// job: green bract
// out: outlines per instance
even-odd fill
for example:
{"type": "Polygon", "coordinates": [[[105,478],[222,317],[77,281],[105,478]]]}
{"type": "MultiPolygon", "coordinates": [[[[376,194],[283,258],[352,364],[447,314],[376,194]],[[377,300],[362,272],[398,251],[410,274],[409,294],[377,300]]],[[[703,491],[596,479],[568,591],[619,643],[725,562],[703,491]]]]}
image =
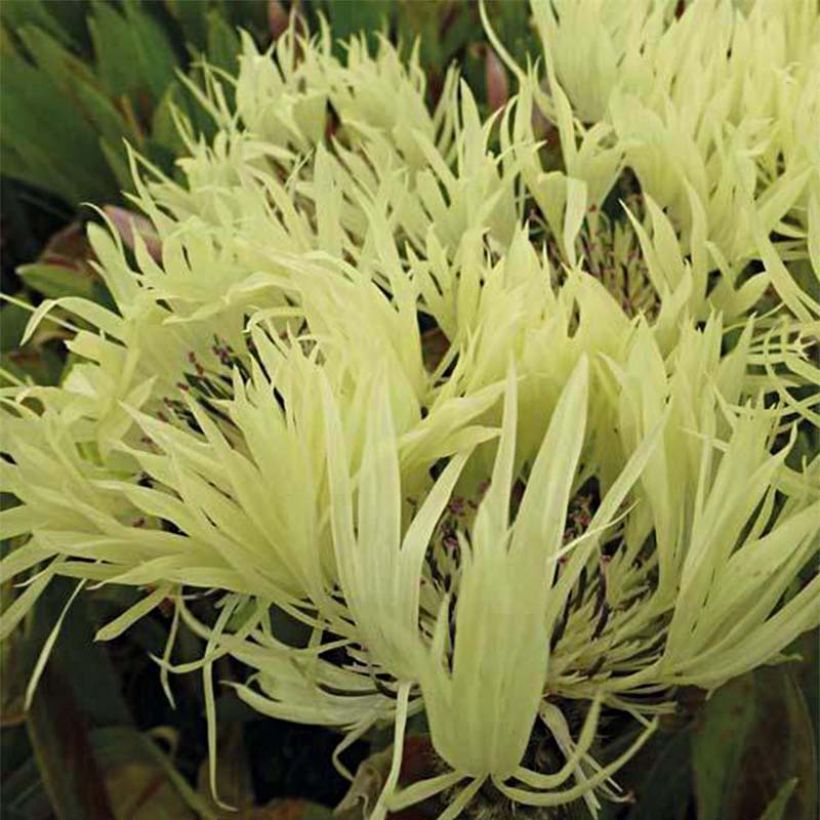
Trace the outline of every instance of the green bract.
{"type": "Polygon", "coordinates": [[[711,689],[759,665],[776,662],[794,637],[820,623],[820,578],[794,584],[817,553],[818,461],[794,450],[798,427],[816,424],[816,369],[808,354],[820,310],[815,297],[820,253],[820,19],[813,1],[739,3],[697,0],[680,12],[674,2],[602,0],[533,2],[534,21],[546,48],[543,65],[518,68],[519,93],[504,109],[483,121],[470,89],[449,73],[432,114],[416,55],[406,64],[386,41],[373,54],[357,39],[336,59],[328,30],[309,41],[290,31],[264,56],[245,38],[236,79],[213,70],[198,96],[219,127],[209,145],[178,117],[187,149],[177,184],[134,155],[135,203],[153,224],[160,255],[137,232],[129,250],[113,228],[91,227],[90,238],[117,311],[75,297],[43,304],[32,319],[32,329],[59,305],[82,325],[69,345],[76,362],[58,389],[21,385],[3,394],[4,488],[21,502],[0,517],[3,537],[25,536],[1,564],[3,577],[28,581],[2,616],[2,635],[9,635],[53,575],[142,587],[146,597],[100,632],[110,639],[169,597],[177,611],[161,674],[202,668],[214,743],[213,662],[228,653],[255,670],[238,695],[264,714],[342,729],[341,749],[382,720],[396,722],[395,760],[373,817],[461,785],[443,816],[455,817],[488,780],[511,801],[542,807],[619,797],[612,775],[645,741],[683,683],[711,689]],[[398,786],[405,722],[423,709],[443,774],[401,791],[398,786]],[[644,727],[618,759],[597,763],[590,753],[602,708],[625,712],[644,727]],[[175,668],[170,651],[180,621],[208,641],[200,663],[175,668]],[[552,738],[565,761],[556,771],[534,770],[527,752],[535,731],[552,738]],[[307,626],[305,646],[286,644],[270,625],[273,606],[307,626]],[[191,590],[211,591],[219,615],[206,624],[187,602],[191,590]],[[566,718],[571,703],[587,716],[578,730],[566,718]]]}

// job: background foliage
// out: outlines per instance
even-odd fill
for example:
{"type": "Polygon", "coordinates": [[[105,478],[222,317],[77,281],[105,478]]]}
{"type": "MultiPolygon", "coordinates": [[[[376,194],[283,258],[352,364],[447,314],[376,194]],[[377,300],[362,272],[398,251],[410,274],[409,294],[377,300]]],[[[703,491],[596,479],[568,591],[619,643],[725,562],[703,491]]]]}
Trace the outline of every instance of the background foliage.
{"type": "MultiPolygon", "coordinates": [[[[0,309],[0,355],[5,369],[39,383],[58,383],[65,364],[62,330],[41,330],[23,349],[18,345],[29,312],[20,303],[35,304],[44,297],[79,294],[104,302],[110,298],[91,268],[82,225],[96,215],[85,203],[126,209],[130,175],[125,142],[171,175],[180,146],[171,111],[179,106],[205,135],[211,127],[185,86],[184,75],[195,79],[202,59],[231,72],[238,49],[237,27],[246,28],[263,47],[279,34],[293,11],[312,29],[325,14],[337,39],[364,30],[410,45],[418,37],[431,98],[435,98],[447,65],[456,60],[487,112],[506,96],[506,77],[482,32],[477,4],[455,0],[315,0],[290,6],[277,0],[6,0],[0,7],[2,226],[2,292],[8,299],[0,309]]],[[[202,816],[319,818],[342,799],[348,786],[328,763],[337,737],[326,731],[262,718],[227,693],[218,702],[220,795],[240,812],[228,814],[210,798],[203,767],[206,751],[201,684],[197,675],[174,677],[175,710],[169,705],[150,655],[161,653],[170,619],[158,614],[144,619],[125,636],[103,646],[91,640],[99,624],[132,603],[130,591],[106,588],[72,606],[29,713],[22,708],[27,683],[42,644],[49,639],[73,587],[67,581],[52,584],[35,609],[24,633],[2,647],[2,797],[0,815],[10,819],[180,818],[202,816]]],[[[720,820],[817,816],[815,727],[818,723],[818,635],[808,635],[795,648],[803,662],[759,671],[731,683],[706,702],[696,690],[684,694],[681,710],[619,778],[636,801],[607,808],[610,817],[720,820]]],[[[346,753],[349,767],[373,754],[347,797],[345,816],[361,816],[361,798],[376,793],[385,774],[387,737],[376,737],[346,753]]],[[[488,3],[496,31],[515,54],[535,53],[525,0],[488,3]]],[[[183,657],[201,656],[197,638],[182,632],[183,657]]],[[[427,763],[420,739],[409,761],[422,773],[427,763]]],[[[226,659],[218,677],[228,681],[238,673],[226,659]]]]}

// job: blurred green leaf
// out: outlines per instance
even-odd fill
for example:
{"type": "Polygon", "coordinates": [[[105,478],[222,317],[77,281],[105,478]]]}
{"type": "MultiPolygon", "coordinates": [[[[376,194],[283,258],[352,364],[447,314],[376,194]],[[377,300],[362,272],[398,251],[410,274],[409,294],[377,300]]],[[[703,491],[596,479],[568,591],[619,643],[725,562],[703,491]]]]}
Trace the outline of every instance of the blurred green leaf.
{"type": "MultiPolygon", "coordinates": [[[[252,33],[263,48],[269,44],[268,14],[268,0],[243,0],[243,2],[236,2],[232,0],[215,0],[214,6],[234,28],[240,27],[252,33]]],[[[291,5],[298,5],[298,0],[296,4],[291,0],[291,5]]]]}
{"type": "Polygon", "coordinates": [[[241,46],[238,33],[215,9],[207,14],[207,59],[209,63],[232,74],[238,72],[238,56],[241,46]]]}
{"type": "Polygon", "coordinates": [[[94,47],[96,73],[109,95],[116,98],[129,93],[139,93],[145,84],[134,69],[138,64],[136,51],[130,37],[127,24],[123,16],[110,5],[103,2],[95,2],[93,14],[88,22],[94,47]]]}
{"type": "Polygon", "coordinates": [[[287,798],[285,799],[277,799],[264,806],[248,809],[240,814],[241,820],[330,820],[336,815],[326,807],[307,800],[287,798]]]}
{"type": "Polygon", "coordinates": [[[92,82],[94,78],[92,72],[86,63],[74,55],[52,35],[39,27],[27,25],[17,29],[17,34],[38,67],[58,83],[68,90],[75,81],[92,82]]]}
{"type": "Polygon", "coordinates": [[[191,45],[198,51],[203,51],[206,45],[207,31],[207,16],[210,4],[207,0],[165,0],[165,5],[172,17],[178,22],[187,43],[191,45]]]}
{"type": "Polygon", "coordinates": [[[812,724],[803,696],[788,667],[780,666],[761,669],[730,682],[715,693],[707,702],[693,732],[693,764],[699,820],[740,820],[761,815],[787,779],[797,778],[797,785],[789,801],[788,817],[792,820],[812,820],[816,805],[816,759],[812,724]]]}
{"type": "Polygon", "coordinates": [[[738,774],[744,748],[757,718],[754,677],[749,675],[732,682],[715,693],[707,703],[700,725],[696,728],[693,745],[693,759],[696,775],[698,815],[703,820],[715,820],[722,816],[721,812],[738,774]]]}
{"type": "MultiPolygon", "coordinates": [[[[109,820],[114,816],[103,780],[88,736],[89,724],[74,696],[74,689],[66,675],[68,671],[58,662],[50,662],[45,666],[27,715],[27,728],[42,780],[51,798],[53,807],[61,820],[109,820]]],[[[32,612],[27,636],[33,651],[40,651],[77,583],[57,578],[45,591],[32,612]]],[[[63,632],[63,637],[74,638],[75,633],[69,628],[63,632]]]]}
{"type": "Polygon", "coordinates": [[[2,812],[4,820],[51,820],[54,816],[48,794],[45,789],[35,759],[31,757],[21,765],[13,768],[4,754],[4,777],[2,783],[2,812]]]}
{"type": "MultiPolygon", "coordinates": [[[[20,382],[31,382],[42,385],[55,385],[59,384],[64,365],[63,359],[53,350],[49,347],[44,347],[37,348],[32,345],[28,345],[24,348],[0,354],[0,366],[20,382]]],[[[0,384],[4,384],[6,380],[0,376],[0,384]]]]}
{"type": "Polygon", "coordinates": [[[48,32],[59,40],[65,45],[71,45],[73,38],[71,29],[76,27],[76,16],[69,16],[62,13],[61,6],[68,5],[81,8],[80,2],[67,4],[48,2],[41,0],[12,0],[0,4],[0,18],[12,31],[18,31],[25,26],[36,26],[48,32]],[[58,11],[57,17],[51,12],[58,11]]]}
{"type": "MultiPolygon", "coordinates": [[[[244,740],[243,726],[237,723],[222,723],[219,727],[217,748],[216,785],[220,801],[235,808],[244,816],[246,810],[254,806],[255,800],[247,749],[244,740]]],[[[202,762],[198,774],[198,792],[203,800],[210,806],[214,814],[219,814],[219,807],[211,793],[208,760],[202,762]]]]}
{"type": "Polygon", "coordinates": [[[144,78],[154,104],[161,99],[169,83],[174,79],[178,64],[177,56],[165,30],[155,21],[153,17],[134,0],[124,0],[126,26],[137,57],[135,73],[144,78]]]}
{"type": "Polygon", "coordinates": [[[810,724],[817,729],[820,725],[820,630],[815,629],[802,635],[789,649],[787,654],[800,656],[801,661],[790,668],[794,678],[801,690],[810,716],[810,724]]]}
{"type": "Polygon", "coordinates": [[[93,293],[94,280],[84,275],[80,271],[56,265],[40,263],[35,263],[18,267],[18,273],[24,282],[31,288],[49,298],[60,298],[68,296],[80,296],[86,298],[91,298],[93,293]]]}
{"type": "Polygon", "coordinates": [[[759,820],[783,820],[787,805],[792,794],[797,784],[797,778],[792,778],[782,786],[775,797],[761,816],[759,820]]]}
{"type": "MultiPolygon", "coordinates": [[[[123,142],[121,141],[113,144],[102,138],[100,140],[100,148],[106,160],[109,167],[116,178],[118,187],[118,193],[131,190],[133,189],[133,182],[123,142]]],[[[118,201],[121,197],[117,196],[113,200],[118,201]]]]}
{"type": "Polygon", "coordinates": [[[113,814],[105,787],[88,740],[87,726],[59,672],[53,666],[44,671],[28,714],[27,725],[41,776],[60,820],[110,820],[113,814]]]}
{"type": "Polygon", "coordinates": [[[0,351],[5,353],[17,348],[31,314],[30,312],[16,304],[4,303],[0,309],[0,351]]]}
{"type": "Polygon", "coordinates": [[[440,72],[444,66],[446,52],[440,34],[444,17],[448,10],[447,4],[438,0],[420,3],[409,0],[398,0],[396,7],[398,30],[403,46],[412,46],[417,39],[420,41],[421,57],[426,63],[440,72]]]}
{"type": "Polygon", "coordinates": [[[364,32],[371,35],[382,30],[392,17],[395,9],[395,3],[386,3],[381,0],[357,0],[353,3],[346,0],[325,0],[323,8],[331,25],[334,40],[344,40],[354,35],[364,32]]]}
{"type": "MultiPolygon", "coordinates": [[[[58,194],[73,205],[84,199],[107,199],[112,189],[113,178],[102,157],[94,127],[77,113],[77,107],[63,85],[71,80],[65,76],[62,67],[72,60],[49,35],[26,29],[26,38],[36,49],[42,64],[37,66],[30,63],[16,50],[8,37],[4,34],[0,43],[0,66],[3,78],[3,92],[0,96],[0,115],[4,124],[0,138],[2,149],[3,173],[58,194]]],[[[84,68],[79,74],[88,76],[84,68]]]]}
{"type": "MultiPolygon", "coordinates": [[[[121,692],[121,684],[102,644],[95,642],[96,625],[90,620],[88,602],[85,597],[79,596],[67,613],[50,661],[58,670],[74,701],[92,727],[131,724],[131,715],[121,692]]],[[[57,578],[44,592],[35,609],[35,623],[27,638],[30,669],[45,639],[45,633],[51,629],[76,583],[67,579],[57,578]]]]}
{"type": "Polygon", "coordinates": [[[628,783],[637,801],[627,816],[629,820],[681,820],[686,817],[692,789],[691,754],[691,732],[687,729],[674,732],[658,732],[624,772],[618,778],[619,783],[628,783]]]}
{"type": "MultiPolygon", "coordinates": [[[[98,625],[90,622],[86,598],[78,598],[67,613],[57,641],[43,673],[26,719],[40,775],[35,778],[24,763],[12,782],[14,805],[30,810],[35,790],[45,787],[60,818],[123,818],[145,820],[211,816],[206,802],[200,799],[153,740],[135,730],[130,713],[120,689],[122,685],[103,646],[93,640],[98,625]]],[[[32,612],[25,636],[25,662],[14,667],[24,688],[41,649],[77,582],[57,578],[45,591],[32,612]]]]}
{"type": "Polygon", "coordinates": [[[183,142],[179,135],[171,112],[175,106],[182,109],[183,113],[187,113],[184,104],[180,105],[180,98],[185,94],[178,81],[169,85],[154,112],[152,122],[152,134],[155,141],[166,149],[174,153],[182,150],[183,142]]]}
{"type": "Polygon", "coordinates": [[[91,735],[94,752],[104,771],[106,784],[116,817],[131,820],[183,820],[196,817],[207,818],[216,816],[207,803],[196,793],[174,767],[169,759],[150,738],[133,728],[121,726],[95,730],[91,735]]]}
{"type": "MultiPolygon", "coordinates": [[[[210,818],[216,816],[208,802],[198,795],[174,768],[170,760],[149,737],[130,727],[111,727],[93,730],[88,735],[93,757],[98,763],[110,802],[110,817],[125,820],[183,820],[187,818],[210,818]]],[[[12,820],[34,820],[53,817],[51,806],[43,779],[34,759],[30,759],[3,780],[3,817],[12,820]]]]}
{"type": "Polygon", "coordinates": [[[168,85],[174,78],[177,65],[177,57],[165,31],[145,10],[130,0],[122,5],[124,13],[99,0],[93,4],[93,14],[89,21],[98,75],[107,92],[114,98],[129,97],[142,118],[147,122],[154,105],[161,99],[168,85]]]}

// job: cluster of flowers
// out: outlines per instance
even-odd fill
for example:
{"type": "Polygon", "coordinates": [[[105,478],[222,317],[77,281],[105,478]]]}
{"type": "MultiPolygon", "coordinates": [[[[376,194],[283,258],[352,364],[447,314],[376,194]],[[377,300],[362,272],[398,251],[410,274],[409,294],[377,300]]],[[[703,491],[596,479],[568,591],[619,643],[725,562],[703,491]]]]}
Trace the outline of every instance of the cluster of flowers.
{"type": "Polygon", "coordinates": [[[817,555],[819,462],[796,451],[797,432],[818,422],[811,345],[820,307],[812,295],[820,268],[820,18],[814,1],[533,0],[532,12],[545,54],[535,66],[518,66],[485,20],[493,45],[517,78],[517,96],[484,121],[469,88],[451,70],[432,112],[416,53],[405,62],[391,45],[352,40],[338,59],[327,30],[310,40],[289,29],[267,55],[245,38],[236,79],[212,71],[194,92],[219,125],[209,144],[178,119],[188,150],[173,181],[134,155],[135,201],[156,235],[91,225],[88,234],[117,310],[73,297],[41,304],[31,320],[71,322],[70,370],[59,388],[19,385],[2,392],[3,487],[20,501],[0,515],[1,534],[18,544],[0,563],[1,580],[25,581],[0,619],[0,636],[9,635],[55,575],[77,578],[77,589],[125,583],[146,591],[138,603],[99,632],[109,639],[170,598],[175,612],[161,675],[174,671],[171,647],[181,624],[204,638],[203,670],[211,741],[215,738],[213,663],[227,654],[254,670],[237,694],[263,714],[342,729],[340,751],[380,721],[396,723],[393,765],[373,817],[446,791],[448,818],[458,815],[487,781],[512,802],[543,807],[618,797],[613,775],[645,741],[684,683],[710,689],[759,665],[776,661],[794,637],[820,623],[820,579],[803,572],[817,555]],[[406,720],[423,710],[442,773],[403,789],[398,784],[406,720]],[[591,754],[602,709],[624,712],[643,726],[629,750],[603,764],[591,754]],[[531,737],[548,736],[564,760],[551,772],[531,766],[531,737]],[[293,647],[272,626],[272,606],[307,626],[309,640],[293,647]],[[191,600],[207,591],[217,617],[199,618],[191,600]]]}

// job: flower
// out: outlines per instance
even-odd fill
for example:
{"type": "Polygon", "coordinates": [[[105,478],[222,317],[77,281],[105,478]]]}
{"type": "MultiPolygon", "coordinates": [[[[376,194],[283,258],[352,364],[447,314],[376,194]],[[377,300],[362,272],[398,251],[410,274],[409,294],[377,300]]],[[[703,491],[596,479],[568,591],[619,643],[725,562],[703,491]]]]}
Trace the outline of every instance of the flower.
{"type": "Polygon", "coordinates": [[[207,72],[199,98],[219,127],[210,145],[178,121],[188,149],[175,182],[133,156],[135,196],[162,246],[158,259],[136,232],[131,253],[112,226],[88,229],[115,310],[76,298],[45,303],[33,313],[30,331],[57,306],[82,325],[70,344],[74,360],[61,386],[3,389],[3,485],[20,504],[0,514],[0,534],[17,542],[0,564],[0,579],[26,582],[0,619],[0,637],[15,629],[53,575],[139,587],[146,595],[99,632],[110,639],[170,597],[175,615],[160,674],[203,671],[210,746],[215,743],[213,663],[228,654],[252,670],[237,695],[264,714],[343,730],[338,753],[381,721],[395,724],[394,756],[374,817],[460,787],[442,816],[455,817],[483,787],[517,803],[548,807],[583,800],[594,815],[602,798],[618,799],[615,772],[641,747],[683,683],[710,689],[779,655],[794,637],[820,622],[817,577],[798,590],[793,583],[817,555],[818,459],[798,461],[796,431],[817,422],[816,397],[796,391],[818,379],[808,355],[819,309],[804,276],[820,257],[820,194],[801,104],[815,105],[809,81],[817,52],[804,33],[818,24],[801,1],[765,14],[697,0],[676,19],[664,4],[640,3],[627,19],[617,2],[532,5],[546,52],[546,82],[518,68],[490,30],[495,52],[517,71],[519,93],[485,122],[469,89],[449,73],[439,104],[430,113],[416,53],[406,65],[385,41],[372,56],[361,39],[336,59],[325,27],[315,40],[285,32],[270,58],[244,39],[237,79],[207,72]],[[399,789],[406,720],[424,710],[443,774],[399,789]],[[591,755],[602,711],[633,717],[644,729],[618,758],[591,755]],[[202,659],[174,665],[172,645],[182,625],[204,638],[202,659]],[[560,165],[541,145],[533,123],[535,110],[557,131],[560,165]],[[550,744],[557,769],[546,772],[532,760],[533,737],[550,744]],[[301,625],[303,642],[280,633],[271,612],[301,625]],[[607,204],[615,184],[631,190],[624,215],[607,204]],[[189,600],[192,591],[212,597],[211,617],[189,600]],[[766,91],[751,105],[748,83],[766,91]]]}

